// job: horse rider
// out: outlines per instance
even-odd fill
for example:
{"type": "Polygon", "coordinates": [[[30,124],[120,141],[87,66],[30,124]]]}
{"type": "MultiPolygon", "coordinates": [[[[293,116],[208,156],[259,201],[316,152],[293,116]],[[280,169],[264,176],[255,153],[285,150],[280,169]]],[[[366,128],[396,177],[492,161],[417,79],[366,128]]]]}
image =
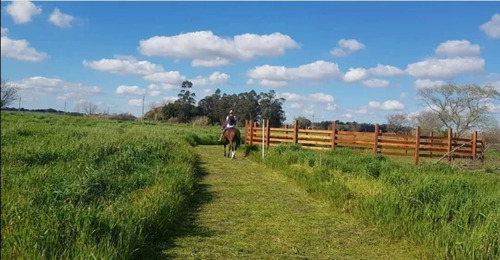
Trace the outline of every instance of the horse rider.
{"type": "Polygon", "coordinates": [[[218,142],[221,142],[224,134],[228,129],[232,128],[236,128],[236,118],[233,113],[233,110],[230,110],[228,115],[226,118],[223,128],[223,130],[219,139],[218,138],[218,142]]]}

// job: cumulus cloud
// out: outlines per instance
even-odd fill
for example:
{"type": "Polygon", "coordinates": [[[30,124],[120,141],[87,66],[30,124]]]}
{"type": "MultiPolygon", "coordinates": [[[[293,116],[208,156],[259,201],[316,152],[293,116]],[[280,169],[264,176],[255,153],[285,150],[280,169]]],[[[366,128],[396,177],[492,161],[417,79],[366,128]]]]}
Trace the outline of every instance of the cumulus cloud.
{"type": "Polygon", "coordinates": [[[365,45],[354,39],[342,39],[338,41],[338,47],[334,48],[330,53],[335,56],[339,57],[348,55],[359,50],[361,50],[365,49],[365,45]]]}
{"type": "Polygon", "coordinates": [[[31,2],[29,1],[13,1],[13,2],[5,7],[5,9],[9,15],[13,18],[14,22],[18,24],[28,23],[32,20],[32,16],[38,15],[42,13],[42,9],[31,2]]]}
{"type": "Polygon", "coordinates": [[[174,103],[178,98],[179,97],[170,96],[169,97],[165,97],[164,96],[163,101],[165,104],[174,103]]]}
{"type": "Polygon", "coordinates": [[[224,73],[218,72],[214,72],[207,78],[199,76],[199,77],[190,80],[193,84],[195,86],[216,85],[217,84],[225,84],[229,80],[230,76],[224,73]]]}
{"type": "Polygon", "coordinates": [[[476,44],[471,44],[469,41],[465,40],[450,40],[440,44],[435,50],[435,53],[438,54],[445,55],[450,57],[461,56],[476,56],[480,54],[480,46],[476,44]]]}
{"type": "Polygon", "coordinates": [[[295,103],[290,104],[290,108],[293,109],[302,109],[303,105],[304,104],[300,103],[295,102],[295,103]]]}
{"type": "Polygon", "coordinates": [[[118,86],[115,92],[115,93],[119,94],[123,94],[140,95],[144,95],[146,91],[146,90],[141,88],[137,86],[133,86],[121,85],[119,86],[118,86]]]}
{"type": "Polygon", "coordinates": [[[335,111],[337,109],[337,105],[336,104],[328,103],[327,104],[326,110],[331,111],[335,111]]]}
{"type": "Polygon", "coordinates": [[[70,15],[61,13],[59,9],[57,8],[55,8],[49,18],[49,22],[50,22],[55,25],[62,28],[66,28],[71,27],[71,23],[74,19],[74,17],[70,15]]]}
{"type": "Polygon", "coordinates": [[[8,32],[8,28],[1,28],[1,56],[3,56],[19,60],[25,61],[38,62],[44,60],[48,55],[43,52],[39,52],[33,48],[29,46],[30,44],[25,40],[16,40],[12,39],[7,36],[8,32]]]}
{"type": "Polygon", "coordinates": [[[347,71],[343,77],[343,81],[348,83],[357,82],[364,80],[369,76],[367,70],[363,68],[350,68],[348,72],[347,71]]]}
{"type": "Polygon", "coordinates": [[[379,88],[388,86],[390,82],[389,81],[380,79],[372,78],[373,79],[364,80],[363,83],[365,85],[372,88],[379,88]]]}
{"type": "Polygon", "coordinates": [[[74,83],[65,81],[61,79],[55,78],[50,78],[39,76],[27,78],[16,82],[11,83],[17,87],[21,90],[25,90],[31,93],[49,93],[52,95],[56,95],[58,99],[81,98],[87,96],[91,96],[101,92],[100,88],[96,86],[86,86],[81,83],[74,83]]]}
{"type": "Polygon", "coordinates": [[[417,78],[444,79],[450,79],[462,74],[480,72],[484,70],[485,63],[484,59],[475,57],[468,57],[464,58],[460,57],[454,58],[440,59],[432,58],[428,59],[415,63],[409,64],[406,70],[409,74],[417,78]]]}
{"type": "Polygon", "coordinates": [[[278,32],[267,35],[245,34],[237,35],[232,38],[224,38],[214,35],[212,31],[197,31],[171,36],[155,36],[145,40],[140,41],[138,49],[142,54],[149,56],[164,56],[176,58],[181,58],[192,59],[192,66],[205,67],[212,67],[230,64],[230,60],[250,60],[258,56],[275,56],[284,54],[286,49],[297,48],[300,46],[289,36],[278,32]]]}
{"type": "Polygon", "coordinates": [[[378,64],[377,65],[377,66],[373,68],[368,69],[368,73],[371,75],[378,76],[400,76],[405,74],[406,73],[402,70],[396,67],[388,65],[378,64]]]}
{"type": "Polygon", "coordinates": [[[134,75],[143,76],[160,72],[163,72],[163,67],[160,65],[154,64],[148,61],[139,61],[132,57],[119,56],[114,59],[102,59],[98,61],[89,61],[83,60],[82,64],[86,67],[96,70],[107,72],[115,74],[130,75],[134,75]]]}
{"type": "Polygon", "coordinates": [[[179,71],[170,71],[166,72],[159,72],[150,74],[145,76],[144,79],[148,80],[149,81],[160,82],[172,85],[180,85],[186,78],[185,76],[181,75],[179,71]]]}
{"type": "Polygon", "coordinates": [[[282,66],[274,66],[268,65],[258,66],[254,69],[248,71],[247,76],[252,79],[251,83],[257,82],[263,86],[270,86],[275,87],[288,85],[290,82],[303,80],[322,81],[335,78],[339,78],[342,74],[337,64],[320,60],[315,62],[294,68],[289,68],[282,66]]]}
{"type": "Polygon", "coordinates": [[[351,113],[346,113],[339,115],[344,118],[350,119],[354,117],[353,116],[351,113]]]}
{"type": "Polygon", "coordinates": [[[417,89],[432,88],[441,86],[445,84],[446,84],[446,82],[441,80],[420,79],[417,79],[414,83],[415,88],[417,89]]]}
{"type": "Polygon", "coordinates": [[[161,95],[161,91],[153,90],[155,91],[148,91],[148,95],[152,97],[160,96],[161,95]]]}
{"type": "Polygon", "coordinates": [[[323,103],[332,103],[336,100],[335,99],[332,95],[323,93],[314,93],[307,95],[301,95],[294,93],[287,92],[283,92],[283,93],[277,95],[281,98],[283,98],[290,102],[294,102],[296,108],[300,103],[298,102],[304,102],[323,103]]]}
{"type": "Polygon", "coordinates": [[[377,101],[371,101],[368,103],[368,107],[373,109],[390,110],[400,110],[404,109],[405,106],[403,104],[396,100],[388,100],[381,103],[377,101]]]}
{"type": "Polygon", "coordinates": [[[500,14],[498,13],[497,13],[492,16],[491,20],[485,23],[480,26],[480,29],[486,33],[486,35],[487,35],[492,38],[500,38],[500,14]]]}
{"type": "Polygon", "coordinates": [[[128,105],[137,107],[141,107],[143,104],[143,100],[141,99],[131,99],[128,101],[128,105]]]}

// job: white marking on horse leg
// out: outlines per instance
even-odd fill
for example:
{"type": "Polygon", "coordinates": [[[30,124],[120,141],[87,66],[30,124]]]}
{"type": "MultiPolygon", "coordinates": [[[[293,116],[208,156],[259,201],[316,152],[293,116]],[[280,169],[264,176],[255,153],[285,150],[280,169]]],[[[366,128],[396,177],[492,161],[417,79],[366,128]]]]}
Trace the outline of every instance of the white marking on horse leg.
{"type": "Polygon", "coordinates": [[[232,155],[231,158],[234,159],[235,157],[235,151],[232,151],[232,155]]]}

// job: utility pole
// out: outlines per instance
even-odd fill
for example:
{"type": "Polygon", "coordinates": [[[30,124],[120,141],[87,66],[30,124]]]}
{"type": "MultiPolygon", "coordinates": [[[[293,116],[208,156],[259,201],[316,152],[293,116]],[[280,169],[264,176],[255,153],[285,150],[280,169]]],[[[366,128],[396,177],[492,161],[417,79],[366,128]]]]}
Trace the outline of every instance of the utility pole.
{"type": "Polygon", "coordinates": [[[20,112],[21,106],[21,97],[19,97],[19,101],[18,112],[20,112]]]}
{"type": "Polygon", "coordinates": [[[142,119],[144,122],[144,109],[145,101],[144,103],[145,99],[145,95],[143,95],[143,99],[142,110],[142,119]]]}
{"type": "Polygon", "coordinates": [[[314,129],[314,122],[315,118],[314,114],[312,114],[312,118],[313,120],[312,121],[311,128],[314,129]]]}
{"type": "Polygon", "coordinates": [[[65,100],[64,107],[64,113],[66,113],[66,102],[65,100]]]}

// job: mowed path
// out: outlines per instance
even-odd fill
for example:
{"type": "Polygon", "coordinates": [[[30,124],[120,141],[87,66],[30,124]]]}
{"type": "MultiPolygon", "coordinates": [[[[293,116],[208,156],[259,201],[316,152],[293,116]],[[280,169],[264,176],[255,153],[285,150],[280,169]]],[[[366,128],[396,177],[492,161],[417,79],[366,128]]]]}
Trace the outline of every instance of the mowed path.
{"type": "Polygon", "coordinates": [[[391,240],[380,236],[375,229],[366,227],[350,216],[342,214],[337,210],[311,197],[307,192],[283,175],[267,168],[243,156],[243,151],[239,150],[235,161],[222,157],[222,146],[198,146],[195,151],[199,154],[204,173],[195,196],[195,202],[184,222],[178,225],[174,231],[175,237],[168,244],[161,254],[161,258],[188,259],[406,259],[423,259],[423,253],[414,246],[404,242],[391,240]]]}

